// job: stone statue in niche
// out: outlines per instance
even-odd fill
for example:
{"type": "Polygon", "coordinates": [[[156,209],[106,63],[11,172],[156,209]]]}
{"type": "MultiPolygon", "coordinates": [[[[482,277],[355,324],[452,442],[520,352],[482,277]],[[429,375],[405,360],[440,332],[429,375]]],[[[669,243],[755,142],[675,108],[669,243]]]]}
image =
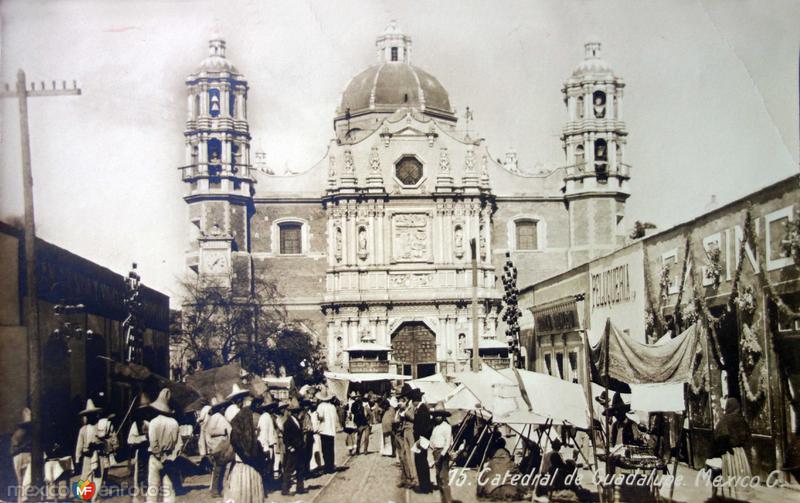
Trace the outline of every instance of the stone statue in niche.
{"type": "Polygon", "coordinates": [[[344,172],[347,174],[352,174],[354,171],[354,162],[351,151],[348,148],[344,153],[344,172]]]}
{"type": "Polygon", "coordinates": [[[464,233],[463,229],[460,225],[456,225],[454,233],[454,246],[455,254],[456,258],[461,258],[464,254],[464,233]]]}
{"type": "Polygon", "coordinates": [[[450,162],[448,153],[448,149],[444,147],[440,149],[440,173],[449,173],[450,169],[450,162]]]}
{"type": "Polygon", "coordinates": [[[358,233],[358,252],[359,256],[362,260],[366,259],[368,254],[367,245],[367,233],[366,228],[360,226],[358,233]]]}
{"type": "Polygon", "coordinates": [[[479,246],[481,259],[484,260],[486,259],[487,250],[486,241],[484,234],[485,234],[485,229],[483,224],[481,224],[479,229],[479,246]]]}
{"type": "Polygon", "coordinates": [[[458,354],[461,355],[465,355],[466,353],[466,334],[461,332],[458,336],[458,354]]]}
{"type": "Polygon", "coordinates": [[[219,156],[218,152],[214,151],[211,153],[211,157],[209,161],[209,164],[217,165],[221,163],[221,160],[219,156]]]}
{"type": "Polygon", "coordinates": [[[489,178],[488,165],[488,156],[484,155],[482,160],[481,177],[487,179],[489,178]]]}
{"type": "Polygon", "coordinates": [[[336,227],[335,234],[335,257],[337,261],[342,261],[342,250],[343,246],[342,239],[342,230],[340,227],[336,227]]]}
{"type": "Polygon", "coordinates": [[[606,112],[606,98],[604,93],[600,92],[595,92],[593,98],[593,106],[594,114],[595,118],[605,118],[606,112]]]}

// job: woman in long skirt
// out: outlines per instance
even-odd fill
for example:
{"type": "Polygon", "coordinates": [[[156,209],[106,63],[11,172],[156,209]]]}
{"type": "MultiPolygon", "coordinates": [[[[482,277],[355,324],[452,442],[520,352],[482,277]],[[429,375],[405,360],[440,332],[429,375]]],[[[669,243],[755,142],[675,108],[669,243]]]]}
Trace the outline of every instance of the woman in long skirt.
{"type": "Polygon", "coordinates": [[[743,481],[738,483],[726,484],[722,492],[730,490],[730,497],[742,500],[749,501],[750,494],[749,483],[752,474],[746,451],[750,441],[750,428],[741,411],[738,399],[730,397],[725,400],[724,413],[715,427],[711,457],[719,457],[722,461],[722,473],[723,481],[743,481]]]}
{"type": "Polygon", "coordinates": [[[237,503],[262,503],[264,498],[263,480],[261,473],[263,466],[262,452],[256,434],[252,410],[249,405],[244,405],[244,398],[248,395],[248,391],[240,389],[238,385],[234,384],[233,392],[227,397],[232,403],[225,412],[226,419],[230,420],[231,426],[230,442],[235,453],[235,460],[229,475],[228,483],[223,499],[237,503]]]}

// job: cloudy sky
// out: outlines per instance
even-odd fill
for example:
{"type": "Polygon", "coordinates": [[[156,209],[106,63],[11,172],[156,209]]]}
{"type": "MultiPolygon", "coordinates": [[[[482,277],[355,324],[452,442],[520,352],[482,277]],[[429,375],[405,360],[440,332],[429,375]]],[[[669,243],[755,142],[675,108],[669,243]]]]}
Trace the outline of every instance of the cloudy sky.
{"type": "MultiPolygon", "coordinates": [[[[713,194],[723,203],[798,172],[798,33],[800,1],[561,1],[510,2],[470,1],[224,1],[6,0],[2,1],[2,80],[13,83],[17,68],[24,68],[30,80],[76,79],[83,91],[82,97],[36,98],[29,103],[38,234],[43,238],[121,273],[137,260],[146,283],[174,297],[188,239],[187,214],[178,168],[183,162],[183,129],[186,111],[184,79],[206,55],[208,35],[218,30],[228,41],[228,55],[250,81],[249,115],[254,146],[264,150],[273,169],[302,171],[322,157],[332,132],[332,117],[342,91],[351,77],[375,62],[374,39],[392,18],[414,39],[414,63],[438,77],[461,115],[468,105],[474,112],[474,124],[497,158],[511,146],[518,151],[523,169],[563,164],[559,135],[565,116],[559,88],[583,56],[583,42],[601,40],[605,57],[626,81],[625,114],[630,134],[626,161],[633,165],[633,193],[628,206],[628,220],[651,220],[663,228],[701,214],[713,194]]],[[[3,99],[0,181],[0,219],[22,214],[17,104],[3,99]]]]}

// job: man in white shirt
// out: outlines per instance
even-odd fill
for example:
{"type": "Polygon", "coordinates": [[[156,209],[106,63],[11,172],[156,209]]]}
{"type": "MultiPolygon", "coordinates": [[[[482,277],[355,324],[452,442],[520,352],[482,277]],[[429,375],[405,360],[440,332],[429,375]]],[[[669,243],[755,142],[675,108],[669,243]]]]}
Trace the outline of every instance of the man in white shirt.
{"type": "Polygon", "coordinates": [[[226,470],[234,455],[229,440],[231,427],[222,410],[227,404],[222,397],[213,397],[209,414],[204,430],[206,448],[213,467],[211,480],[210,497],[214,498],[221,497],[226,470]]]}
{"type": "Polygon", "coordinates": [[[263,400],[259,407],[261,414],[258,420],[257,429],[257,439],[264,453],[265,459],[262,476],[264,481],[264,490],[266,495],[272,487],[276,452],[278,441],[277,429],[273,415],[277,409],[277,403],[268,391],[263,394],[263,400]]]}
{"type": "Polygon", "coordinates": [[[335,460],[334,441],[337,428],[338,416],[336,408],[332,403],[333,397],[327,390],[317,393],[316,397],[319,402],[316,412],[317,418],[319,421],[319,429],[325,473],[331,473],[335,472],[335,460]]]}
{"type": "Polygon", "coordinates": [[[447,422],[445,418],[451,415],[444,407],[444,403],[441,401],[436,404],[430,415],[434,418],[435,425],[431,434],[430,443],[435,465],[437,484],[440,490],[442,503],[453,503],[449,482],[450,458],[450,449],[453,443],[452,430],[451,425],[447,422]]]}
{"type": "Polygon", "coordinates": [[[148,435],[150,456],[149,460],[147,501],[155,503],[159,500],[159,495],[163,496],[163,503],[175,503],[174,474],[169,465],[176,460],[182,448],[182,441],[180,436],[178,423],[172,416],[173,412],[168,404],[171,395],[169,389],[164,388],[159,395],[158,399],[149,406],[156,410],[157,416],[151,420],[148,426],[148,435]]]}

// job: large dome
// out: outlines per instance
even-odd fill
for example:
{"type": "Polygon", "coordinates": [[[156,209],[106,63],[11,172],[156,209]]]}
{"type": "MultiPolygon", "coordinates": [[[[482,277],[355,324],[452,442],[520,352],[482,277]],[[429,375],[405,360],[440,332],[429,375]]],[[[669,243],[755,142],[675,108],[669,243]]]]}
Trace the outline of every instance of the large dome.
{"type": "Polygon", "coordinates": [[[403,62],[387,62],[372,66],[354,77],[348,85],[342,96],[339,113],[344,114],[349,110],[352,115],[361,111],[392,112],[402,107],[418,108],[424,111],[435,111],[453,114],[448,93],[435,77],[419,68],[403,62]]]}

